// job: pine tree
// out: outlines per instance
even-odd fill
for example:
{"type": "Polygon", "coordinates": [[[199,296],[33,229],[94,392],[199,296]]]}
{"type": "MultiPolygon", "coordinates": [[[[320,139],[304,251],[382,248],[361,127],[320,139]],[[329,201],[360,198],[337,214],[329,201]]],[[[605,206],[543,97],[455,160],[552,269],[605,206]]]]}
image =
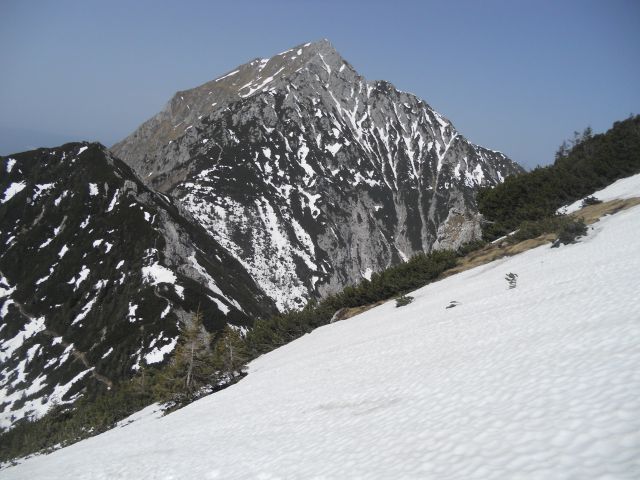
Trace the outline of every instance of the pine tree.
{"type": "Polygon", "coordinates": [[[236,378],[242,375],[244,368],[249,357],[245,344],[241,335],[236,329],[226,325],[216,344],[214,351],[214,359],[216,366],[219,370],[220,379],[224,382],[234,382],[236,378]]]}
{"type": "Polygon", "coordinates": [[[162,380],[158,384],[156,393],[160,396],[170,397],[179,402],[196,397],[203,387],[216,382],[216,367],[211,349],[211,336],[203,326],[203,317],[199,308],[191,319],[184,327],[177,347],[170,363],[161,374],[162,380]]]}

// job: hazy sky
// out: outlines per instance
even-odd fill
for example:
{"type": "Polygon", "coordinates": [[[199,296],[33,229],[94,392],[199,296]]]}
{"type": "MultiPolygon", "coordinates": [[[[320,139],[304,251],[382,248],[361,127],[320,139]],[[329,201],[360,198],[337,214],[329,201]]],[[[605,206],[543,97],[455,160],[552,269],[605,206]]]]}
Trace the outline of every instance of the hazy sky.
{"type": "Polygon", "coordinates": [[[640,0],[566,1],[519,0],[435,1],[319,1],[134,1],[0,0],[0,154],[75,140],[97,140],[109,146],[127,135],[146,119],[159,111],[177,90],[192,88],[256,57],[266,57],[308,41],[328,38],[339,52],[367,79],[385,79],[400,89],[414,93],[451,120],[460,132],[476,143],[502,151],[527,167],[548,163],[562,140],[589,125],[598,133],[632,113],[640,113],[640,0]]]}

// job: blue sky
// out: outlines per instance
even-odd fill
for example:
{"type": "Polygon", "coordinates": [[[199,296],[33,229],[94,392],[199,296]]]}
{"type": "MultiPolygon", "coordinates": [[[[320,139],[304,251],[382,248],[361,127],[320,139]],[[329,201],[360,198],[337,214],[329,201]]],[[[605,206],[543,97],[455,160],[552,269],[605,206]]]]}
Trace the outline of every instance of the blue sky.
{"type": "Polygon", "coordinates": [[[96,140],[110,146],[160,110],[175,92],[201,84],[255,57],[267,57],[301,43],[326,37],[365,78],[388,80],[398,88],[416,94],[452,121],[459,131],[475,143],[502,151],[527,167],[549,163],[560,142],[589,125],[597,132],[605,131],[615,121],[640,112],[640,4],[637,0],[567,1],[478,0],[474,1],[307,1],[299,0],[223,2],[209,1],[46,1],[0,0],[0,154],[75,140],[96,140]]]}

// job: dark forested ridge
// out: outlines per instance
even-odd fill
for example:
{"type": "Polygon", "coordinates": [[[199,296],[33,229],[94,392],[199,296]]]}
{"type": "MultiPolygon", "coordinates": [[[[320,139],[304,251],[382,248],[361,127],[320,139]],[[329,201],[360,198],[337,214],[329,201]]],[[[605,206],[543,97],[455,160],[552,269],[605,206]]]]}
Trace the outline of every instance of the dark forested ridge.
{"type": "Polygon", "coordinates": [[[617,180],[640,172],[640,116],[633,116],[623,121],[615,122],[612,128],[603,134],[592,135],[589,128],[581,135],[576,134],[571,146],[564,143],[558,150],[554,164],[544,167],[539,167],[529,172],[508,177],[505,182],[493,188],[481,189],[478,195],[478,208],[488,222],[483,230],[485,239],[493,239],[512,231],[524,221],[534,221],[553,215],[561,206],[579,199],[617,180]]]}

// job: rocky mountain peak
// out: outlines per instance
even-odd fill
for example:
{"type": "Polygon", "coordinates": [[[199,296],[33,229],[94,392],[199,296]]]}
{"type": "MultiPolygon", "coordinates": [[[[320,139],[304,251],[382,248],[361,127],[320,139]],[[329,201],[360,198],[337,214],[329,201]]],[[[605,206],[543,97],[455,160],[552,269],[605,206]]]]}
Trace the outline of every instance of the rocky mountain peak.
{"type": "Polygon", "coordinates": [[[398,90],[386,81],[367,82],[341,57],[328,40],[297,46],[266,59],[255,59],[201,86],[178,94],[165,109],[112,149],[132,166],[149,185],[173,197],[239,261],[279,309],[302,307],[310,297],[326,295],[420,252],[460,245],[481,235],[474,198],[477,187],[500,183],[505,176],[522,170],[504,155],[469,143],[449,121],[416,96],[398,90]]]}
{"type": "Polygon", "coordinates": [[[268,58],[257,58],[195,88],[177,92],[161,112],[146,122],[134,133],[111,148],[119,157],[127,159],[135,170],[143,177],[155,176],[158,172],[148,172],[148,167],[160,154],[162,149],[188,132],[204,117],[223,110],[231,103],[282,87],[293,76],[304,69],[312,69],[315,74],[321,75],[326,82],[330,74],[348,65],[327,39],[323,39],[316,42],[302,44],[268,58]]]}

